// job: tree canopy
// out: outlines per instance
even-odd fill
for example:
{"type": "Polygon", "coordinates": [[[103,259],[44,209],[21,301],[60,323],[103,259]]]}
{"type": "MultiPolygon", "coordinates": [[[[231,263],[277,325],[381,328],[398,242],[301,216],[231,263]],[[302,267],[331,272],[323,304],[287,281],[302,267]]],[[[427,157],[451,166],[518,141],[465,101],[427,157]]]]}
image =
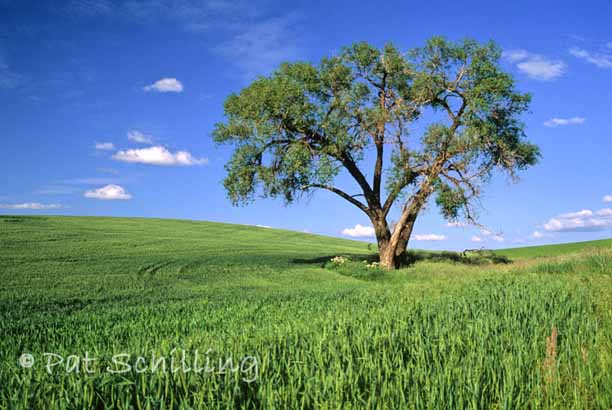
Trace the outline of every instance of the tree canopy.
{"type": "Polygon", "coordinates": [[[226,166],[225,187],[233,204],[246,204],[259,196],[282,197],[288,204],[314,189],[325,189],[341,197],[367,214],[374,225],[382,264],[391,269],[405,249],[418,214],[432,194],[445,219],[453,220],[464,219],[477,223],[475,206],[483,185],[497,168],[516,179],[518,172],[538,162],[539,148],[527,141],[520,116],[529,108],[530,95],[516,91],[514,79],[499,66],[501,52],[494,43],[479,44],[471,39],[456,43],[437,36],[423,46],[403,53],[390,43],[380,50],[364,42],[343,48],[338,55],[322,59],[318,66],[306,62],[284,63],[269,76],[259,78],[239,93],[228,96],[224,106],[226,119],[215,127],[214,138],[217,143],[234,145],[233,156],[226,166]],[[340,172],[346,172],[355,180],[360,192],[354,193],[333,184],[340,172]],[[395,204],[401,205],[399,217],[393,231],[387,221],[389,213],[395,204]],[[428,123],[419,134],[415,133],[415,124],[428,123]]]}

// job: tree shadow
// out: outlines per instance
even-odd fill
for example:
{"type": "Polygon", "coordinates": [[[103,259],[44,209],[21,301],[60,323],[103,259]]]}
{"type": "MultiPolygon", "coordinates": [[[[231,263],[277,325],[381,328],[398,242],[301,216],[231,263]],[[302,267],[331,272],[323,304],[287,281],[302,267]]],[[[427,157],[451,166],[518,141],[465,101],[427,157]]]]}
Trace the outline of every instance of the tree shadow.
{"type": "Polygon", "coordinates": [[[442,251],[422,251],[408,250],[400,262],[400,266],[410,266],[420,261],[443,262],[470,265],[503,264],[509,264],[513,261],[505,256],[496,254],[494,251],[486,250],[467,250],[462,252],[442,251]]]}
{"type": "MultiPolygon", "coordinates": [[[[498,255],[494,251],[484,250],[467,250],[463,252],[441,251],[430,251],[408,250],[399,262],[400,267],[404,267],[411,266],[418,262],[423,261],[460,264],[476,266],[490,264],[511,264],[512,260],[502,255],[498,255]]],[[[370,254],[366,255],[362,254],[334,254],[320,257],[301,259],[292,259],[290,263],[299,264],[317,264],[322,267],[332,259],[337,256],[341,256],[354,261],[366,261],[370,263],[379,261],[379,254],[370,254]]]]}
{"type": "Polygon", "coordinates": [[[378,254],[349,254],[343,253],[311,258],[302,259],[300,258],[291,260],[291,263],[298,264],[318,264],[323,267],[326,263],[330,262],[331,259],[335,257],[340,256],[344,257],[352,261],[367,261],[368,263],[377,262],[380,260],[378,254]]]}

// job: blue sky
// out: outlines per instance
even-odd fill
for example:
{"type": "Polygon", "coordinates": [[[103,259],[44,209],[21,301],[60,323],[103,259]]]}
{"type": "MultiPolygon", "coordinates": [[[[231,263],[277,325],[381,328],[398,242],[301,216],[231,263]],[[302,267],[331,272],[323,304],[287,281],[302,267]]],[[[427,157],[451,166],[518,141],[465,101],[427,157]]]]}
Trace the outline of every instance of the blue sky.
{"type": "Polygon", "coordinates": [[[411,247],[438,249],[458,249],[483,246],[492,248],[612,237],[612,140],[609,129],[612,79],[612,3],[607,1],[575,2],[566,1],[362,2],[247,2],[176,0],[113,1],[109,0],[51,1],[0,0],[0,173],[0,213],[134,216],[195,219],[268,226],[335,236],[368,234],[369,220],[354,207],[329,193],[317,193],[307,201],[286,208],[280,201],[262,200],[246,207],[231,207],[221,184],[230,150],[214,146],[210,136],[214,124],[222,119],[222,103],[228,94],[238,91],[257,75],[265,75],[283,60],[317,61],[358,40],[380,46],[390,41],[403,49],[418,46],[435,34],[456,40],[468,37],[483,41],[493,39],[505,50],[503,65],[514,74],[520,89],[533,94],[532,112],[524,117],[529,138],[543,149],[542,163],[522,174],[521,183],[514,185],[500,174],[486,189],[482,201],[481,221],[489,230],[447,226],[433,204],[419,217],[411,247]]]}

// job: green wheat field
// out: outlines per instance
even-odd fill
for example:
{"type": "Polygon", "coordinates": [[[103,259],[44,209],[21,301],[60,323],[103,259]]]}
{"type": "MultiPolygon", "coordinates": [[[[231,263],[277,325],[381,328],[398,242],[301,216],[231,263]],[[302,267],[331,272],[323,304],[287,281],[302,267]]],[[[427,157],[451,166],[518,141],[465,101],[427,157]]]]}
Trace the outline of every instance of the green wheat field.
{"type": "Polygon", "coordinates": [[[612,409],[612,240],[507,250],[486,254],[411,252],[411,264],[397,271],[383,273],[372,263],[374,250],[365,243],[280,230],[217,223],[131,218],[0,216],[0,408],[137,409],[446,409],[612,409]],[[172,371],[169,363],[186,357],[191,371],[172,371]],[[203,371],[192,365],[197,355],[211,365],[203,371]],[[34,360],[27,365],[22,361],[24,353],[34,360]],[[96,358],[89,367],[82,358],[96,358]]]}

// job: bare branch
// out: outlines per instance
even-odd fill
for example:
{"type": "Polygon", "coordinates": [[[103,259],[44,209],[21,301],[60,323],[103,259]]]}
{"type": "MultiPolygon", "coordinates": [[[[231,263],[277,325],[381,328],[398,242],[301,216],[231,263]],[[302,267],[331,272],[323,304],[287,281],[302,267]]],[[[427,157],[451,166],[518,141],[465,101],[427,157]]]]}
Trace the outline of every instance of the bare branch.
{"type": "Polygon", "coordinates": [[[317,184],[309,184],[301,187],[301,189],[305,190],[311,188],[315,188],[324,189],[334,193],[351,203],[360,209],[369,216],[370,214],[370,209],[366,205],[359,201],[354,198],[363,194],[350,195],[339,189],[335,187],[329,185],[317,184]]]}

